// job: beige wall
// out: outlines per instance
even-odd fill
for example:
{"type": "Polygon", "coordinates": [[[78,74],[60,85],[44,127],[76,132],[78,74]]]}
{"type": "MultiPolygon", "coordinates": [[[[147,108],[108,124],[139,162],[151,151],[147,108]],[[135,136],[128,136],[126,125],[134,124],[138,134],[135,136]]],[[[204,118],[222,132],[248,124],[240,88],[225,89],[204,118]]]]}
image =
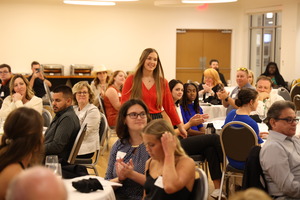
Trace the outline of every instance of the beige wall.
{"type": "MultiPolygon", "coordinates": [[[[0,56],[0,63],[9,63],[13,68],[13,72],[23,72],[29,73],[31,61],[36,60],[42,63],[54,63],[66,65],[66,74],[69,73],[68,66],[73,63],[98,65],[103,63],[113,70],[119,69],[132,70],[137,63],[143,49],[149,47],[156,48],[160,55],[167,79],[175,78],[176,28],[203,29],[232,29],[232,56],[231,63],[233,68],[248,65],[248,11],[282,5],[283,10],[282,45],[282,65],[289,70],[281,72],[286,79],[296,78],[298,74],[289,71],[300,72],[295,67],[296,63],[300,63],[298,56],[300,50],[298,46],[300,38],[299,31],[299,0],[290,0],[286,4],[284,0],[267,0],[262,3],[260,0],[249,1],[241,0],[237,3],[221,4],[212,4],[205,10],[200,11],[192,7],[178,8],[149,7],[145,8],[127,7],[103,7],[77,6],[58,4],[0,3],[0,25],[1,29],[0,40],[1,47],[0,56]]],[[[231,75],[235,75],[234,70],[231,75]]]]}

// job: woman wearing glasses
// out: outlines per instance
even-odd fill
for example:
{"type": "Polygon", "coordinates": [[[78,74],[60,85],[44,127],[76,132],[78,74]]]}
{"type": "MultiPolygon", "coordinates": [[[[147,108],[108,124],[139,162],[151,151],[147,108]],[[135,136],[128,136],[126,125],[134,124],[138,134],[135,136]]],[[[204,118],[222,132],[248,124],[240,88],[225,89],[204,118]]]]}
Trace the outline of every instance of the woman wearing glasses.
{"type": "Polygon", "coordinates": [[[129,99],[137,98],[143,100],[149,109],[150,114],[152,119],[162,118],[162,107],[166,111],[172,122],[172,124],[177,126],[179,130],[181,135],[185,138],[187,134],[186,130],[185,130],[181,121],[176,113],[175,107],[173,103],[172,96],[168,87],[168,83],[164,76],[162,65],[158,54],[156,50],[151,48],[148,48],[143,51],[138,64],[135,71],[133,75],[129,75],[124,84],[122,92],[122,103],[126,102],[129,99]]]}
{"type": "Polygon", "coordinates": [[[116,70],[112,75],[108,83],[108,88],[105,93],[104,100],[105,112],[107,117],[108,123],[110,127],[114,127],[116,124],[116,118],[119,110],[121,106],[121,89],[125,81],[126,76],[124,72],[120,70],[116,70]]]}
{"type": "Polygon", "coordinates": [[[243,88],[251,88],[255,90],[255,88],[248,82],[249,72],[247,68],[242,67],[237,69],[236,78],[237,87],[233,89],[231,93],[229,94],[224,90],[217,93],[218,96],[222,101],[223,106],[227,108],[226,113],[227,116],[229,112],[234,109],[236,109],[239,107],[235,104],[235,100],[237,97],[238,92],[243,88]]]}
{"type": "Polygon", "coordinates": [[[150,118],[147,106],[140,100],[136,99],[130,99],[121,106],[118,116],[116,126],[116,133],[119,138],[113,146],[111,150],[107,171],[106,172],[105,179],[116,182],[120,182],[124,185],[115,190],[116,200],[123,200],[128,199],[134,200],[138,200],[142,199],[143,193],[143,187],[145,180],[144,174],[145,168],[145,164],[149,157],[149,156],[143,143],[141,132],[150,120],[150,118]]]}
{"type": "Polygon", "coordinates": [[[78,154],[77,158],[91,158],[96,150],[99,149],[99,134],[100,118],[100,114],[98,108],[92,104],[94,97],[94,95],[90,86],[87,81],[80,81],[73,86],[72,90],[73,94],[74,106],[74,110],[79,119],[81,126],[83,123],[87,123],[87,127],[86,134],[83,141],[78,154]]]}
{"type": "MultiPolygon", "coordinates": [[[[260,145],[264,141],[260,138],[259,133],[259,128],[256,122],[249,116],[251,111],[255,111],[258,105],[258,93],[256,90],[249,88],[244,88],[239,91],[239,92],[235,101],[235,103],[238,108],[239,109],[233,109],[226,117],[224,125],[232,121],[240,121],[245,123],[252,127],[256,134],[258,138],[258,142],[260,145]]],[[[244,162],[236,161],[232,159],[228,158],[229,164],[233,167],[237,169],[243,170],[244,168],[245,163],[244,162]]]]}

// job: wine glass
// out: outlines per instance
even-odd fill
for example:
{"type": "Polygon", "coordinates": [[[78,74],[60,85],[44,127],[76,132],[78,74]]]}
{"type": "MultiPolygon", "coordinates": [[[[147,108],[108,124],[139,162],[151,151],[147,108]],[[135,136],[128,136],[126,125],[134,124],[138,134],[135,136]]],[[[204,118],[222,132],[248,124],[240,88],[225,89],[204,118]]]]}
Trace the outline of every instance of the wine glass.
{"type": "Polygon", "coordinates": [[[266,118],[266,113],[264,108],[263,112],[258,114],[259,118],[262,120],[261,124],[262,122],[263,124],[263,120],[266,118]]]}

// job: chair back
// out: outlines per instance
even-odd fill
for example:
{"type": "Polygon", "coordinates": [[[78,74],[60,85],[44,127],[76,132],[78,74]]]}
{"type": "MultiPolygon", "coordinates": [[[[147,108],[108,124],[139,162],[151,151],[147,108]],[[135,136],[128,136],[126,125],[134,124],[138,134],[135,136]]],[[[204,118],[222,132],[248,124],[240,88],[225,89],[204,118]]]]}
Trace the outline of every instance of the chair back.
{"type": "Polygon", "coordinates": [[[196,176],[197,178],[195,180],[192,192],[191,200],[207,200],[208,198],[208,181],[207,176],[203,170],[199,168],[195,168],[196,172],[196,176]]]}
{"type": "Polygon", "coordinates": [[[294,96],[293,101],[296,107],[296,110],[299,111],[300,109],[300,94],[298,94],[294,96]]]}
{"type": "Polygon", "coordinates": [[[86,133],[87,125],[87,123],[84,124],[83,123],[79,131],[75,140],[71,151],[68,159],[68,163],[70,164],[74,164],[80,148],[86,133]]]}
{"type": "Polygon", "coordinates": [[[108,122],[106,117],[104,113],[100,112],[100,118],[101,116],[100,123],[99,131],[100,145],[100,149],[102,145],[103,146],[109,130],[108,122]]]}
{"type": "Polygon", "coordinates": [[[259,146],[255,146],[251,148],[251,149],[246,162],[245,165],[244,173],[242,183],[242,189],[245,190],[249,188],[254,187],[265,191],[268,192],[268,190],[266,180],[264,176],[262,168],[260,164],[260,153],[261,147],[259,146]]]}
{"type": "Polygon", "coordinates": [[[248,124],[238,121],[233,121],[229,123],[228,123],[223,127],[221,132],[220,135],[220,139],[223,152],[225,160],[226,160],[226,156],[234,160],[239,161],[246,161],[246,160],[251,148],[256,145],[258,145],[258,139],[256,134],[254,130],[248,124]]]}
{"type": "Polygon", "coordinates": [[[49,127],[50,124],[52,120],[52,115],[51,114],[47,109],[43,108],[42,113],[42,115],[44,122],[43,126],[45,127],[49,127]]]}
{"type": "Polygon", "coordinates": [[[282,87],[279,87],[278,90],[278,95],[282,96],[284,100],[286,100],[291,101],[291,97],[289,92],[286,88],[282,87]]]}
{"type": "Polygon", "coordinates": [[[100,112],[106,115],[105,106],[104,105],[104,101],[102,97],[100,96],[102,95],[98,95],[99,108],[100,112]]]}
{"type": "Polygon", "coordinates": [[[296,83],[298,84],[295,84],[292,88],[290,92],[291,100],[295,99],[294,98],[294,96],[296,96],[298,94],[300,94],[300,83],[296,83]]]}
{"type": "Polygon", "coordinates": [[[51,109],[53,109],[52,103],[53,99],[52,100],[51,92],[49,87],[46,83],[44,80],[43,85],[44,83],[44,88],[46,92],[46,102],[47,100],[46,105],[50,105],[51,109]]]}

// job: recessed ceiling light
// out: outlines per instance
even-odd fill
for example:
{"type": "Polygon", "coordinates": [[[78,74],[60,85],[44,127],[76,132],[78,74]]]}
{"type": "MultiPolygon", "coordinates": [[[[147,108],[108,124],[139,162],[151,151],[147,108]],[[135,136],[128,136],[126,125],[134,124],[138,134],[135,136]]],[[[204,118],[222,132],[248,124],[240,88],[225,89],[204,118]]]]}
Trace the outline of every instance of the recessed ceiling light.
{"type": "Polygon", "coordinates": [[[105,6],[112,6],[117,5],[113,2],[109,2],[99,1],[82,1],[68,0],[64,0],[64,3],[67,4],[82,5],[90,5],[105,6]]]}
{"type": "Polygon", "coordinates": [[[182,3],[190,3],[194,4],[207,3],[226,3],[231,2],[235,2],[238,0],[182,0],[182,3]]]}

